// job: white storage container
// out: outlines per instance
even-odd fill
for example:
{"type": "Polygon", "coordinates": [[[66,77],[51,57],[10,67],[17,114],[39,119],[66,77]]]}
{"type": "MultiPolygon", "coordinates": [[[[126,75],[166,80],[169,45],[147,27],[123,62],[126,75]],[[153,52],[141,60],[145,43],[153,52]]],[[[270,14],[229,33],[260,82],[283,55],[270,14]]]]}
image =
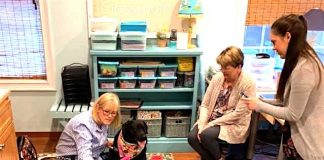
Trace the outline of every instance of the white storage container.
{"type": "Polygon", "coordinates": [[[145,32],[121,32],[119,33],[121,40],[121,49],[124,50],[144,50],[146,49],[146,45],[147,33],[145,32]]]}
{"type": "Polygon", "coordinates": [[[116,50],[117,38],[117,32],[92,32],[90,33],[91,39],[91,48],[94,50],[116,50]]]}
{"type": "Polygon", "coordinates": [[[93,32],[103,31],[106,32],[115,32],[119,23],[119,21],[117,19],[113,18],[97,17],[99,18],[91,18],[89,19],[90,25],[90,31],[93,32]]]}

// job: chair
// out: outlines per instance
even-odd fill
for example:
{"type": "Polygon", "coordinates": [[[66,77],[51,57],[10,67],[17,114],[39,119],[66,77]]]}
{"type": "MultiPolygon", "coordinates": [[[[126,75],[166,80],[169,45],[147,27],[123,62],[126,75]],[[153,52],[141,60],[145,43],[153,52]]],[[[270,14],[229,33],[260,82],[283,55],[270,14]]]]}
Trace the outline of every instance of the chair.
{"type": "Polygon", "coordinates": [[[231,160],[235,160],[239,159],[240,160],[245,159],[252,160],[254,152],[256,139],[256,135],[258,127],[258,125],[259,113],[253,111],[251,117],[250,125],[249,130],[249,136],[246,142],[241,144],[231,144],[224,142],[227,144],[228,148],[227,153],[227,158],[225,158],[231,160]]]}

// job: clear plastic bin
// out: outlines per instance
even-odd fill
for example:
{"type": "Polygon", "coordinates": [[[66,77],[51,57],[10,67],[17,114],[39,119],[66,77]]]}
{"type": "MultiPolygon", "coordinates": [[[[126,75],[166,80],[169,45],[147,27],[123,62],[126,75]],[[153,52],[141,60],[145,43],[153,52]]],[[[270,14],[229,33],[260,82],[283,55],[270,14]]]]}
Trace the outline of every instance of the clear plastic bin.
{"type": "Polygon", "coordinates": [[[90,34],[91,38],[91,48],[94,50],[116,50],[117,38],[117,32],[93,32],[90,34]]]}
{"type": "Polygon", "coordinates": [[[102,89],[112,89],[116,88],[116,84],[118,79],[117,77],[107,78],[99,77],[98,80],[99,88],[102,89]]]}
{"type": "Polygon", "coordinates": [[[135,65],[120,65],[119,68],[119,76],[124,77],[135,77],[136,75],[137,70],[137,66],[135,65]]]}
{"type": "Polygon", "coordinates": [[[158,66],[141,66],[138,68],[139,72],[139,76],[142,77],[155,77],[157,69],[158,66]]]}
{"type": "Polygon", "coordinates": [[[120,32],[119,34],[121,38],[121,49],[124,50],[144,50],[146,49],[146,45],[147,33],[141,32],[120,32]]]}
{"type": "Polygon", "coordinates": [[[90,30],[93,32],[103,31],[106,32],[115,32],[117,28],[118,24],[119,23],[117,19],[113,18],[108,18],[100,17],[98,18],[90,18],[90,30]]]}
{"type": "Polygon", "coordinates": [[[163,66],[159,66],[159,73],[160,77],[174,77],[177,70],[178,65],[165,65],[163,66]]]}
{"type": "Polygon", "coordinates": [[[139,77],[138,80],[139,88],[147,89],[154,88],[155,88],[156,81],[156,77],[139,77]]]}
{"type": "Polygon", "coordinates": [[[184,116],[179,117],[165,116],[165,122],[164,127],[165,133],[165,137],[186,137],[189,131],[190,127],[190,117],[182,117],[184,116]]]}
{"type": "Polygon", "coordinates": [[[135,88],[137,79],[136,77],[119,77],[119,87],[122,89],[130,89],[135,88]]]}
{"type": "Polygon", "coordinates": [[[165,88],[167,89],[174,88],[177,77],[158,77],[158,87],[161,88],[165,88]]]}
{"type": "Polygon", "coordinates": [[[119,63],[120,62],[114,62],[102,61],[98,61],[98,63],[100,67],[100,72],[101,76],[106,76],[113,77],[117,75],[117,67],[119,63]]]}

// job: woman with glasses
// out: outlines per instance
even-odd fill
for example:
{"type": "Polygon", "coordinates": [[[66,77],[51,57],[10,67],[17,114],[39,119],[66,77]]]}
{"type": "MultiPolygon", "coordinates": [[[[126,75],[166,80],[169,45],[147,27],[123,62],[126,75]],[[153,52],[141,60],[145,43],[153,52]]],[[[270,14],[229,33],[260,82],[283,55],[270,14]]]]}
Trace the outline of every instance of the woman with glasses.
{"type": "Polygon", "coordinates": [[[99,158],[100,153],[102,153],[106,147],[110,146],[112,143],[107,141],[107,132],[110,126],[115,128],[119,127],[121,122],[120,109],[120,102],[119,98],[116,94],[110,93],[105,93],[98,98],[94,103],[89,111],[82,112],[74,117],[68,122],[63,131],[61,135],[58,143],[56,149],[57,158],[63,160],[75,160],[79,159],[90,160],[94,160],[99,158]]]}
{"type": "MultiPolygon", "coordinates": [[[[248,136],[251,114],[252,113],[241,100],[242,94],[249,96],[255,96],[256,92],[255,84],[251,77],[242,70],[244,58],[243,52],[239,48],[231,46],[221,52],[216,61],[221,67],[221,72],[213,76],[212,80],[210,82],[205,95],[204,96],[201,106],[199,108],[199,118],[188,136],[188,141],[192,148],[198,152],[203,160],[216,160],[221,157],[221,153],[219,143],[219,139],[227,142],[231,144],[240,144],[245,142],[248,136]]],[[[227,157],[230,159],[235,159],[233,158],[227,157]]]]}

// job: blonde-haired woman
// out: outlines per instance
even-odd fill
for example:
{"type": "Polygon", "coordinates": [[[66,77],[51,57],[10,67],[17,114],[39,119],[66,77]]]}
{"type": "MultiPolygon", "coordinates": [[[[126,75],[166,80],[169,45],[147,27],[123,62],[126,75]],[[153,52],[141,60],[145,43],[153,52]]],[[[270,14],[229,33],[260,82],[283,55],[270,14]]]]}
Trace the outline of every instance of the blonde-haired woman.
{"type": "Polygon", "coordinates": [[[244,56],[240,48],[230,46],[221,52],[216,61],[221,67],[221,72],[215,75],[210,82],[201,104],[199,118],[188,136],[188,141],[192,148],[198,152],[203,160],[218,160],[221,156],[218,140],[220,139],[232,144],[239,144],[244,143],[247,139],[251,115],[251,112],[243,102],[241,98],[241,94],[242,92],[249,96],[255,96],[256,92],[255,83],[249,75],[242,71],[244,56]]]}
{"type": "Polygon", "coordinates": [[[66,160],[83,159],[89,160],[98,159],[100,154],[108,145],[107,137],[108,125],[114,127],[119,127],[121,122],[120,107],[120,102],[119,98],[116,94],[110,93],[105,93],[100,96],[93,104],[92,110],[86,111],[81,113],[70,120],[65,127],[61,135],[58,143],[56,149],[57,158],[66,160]]]}

